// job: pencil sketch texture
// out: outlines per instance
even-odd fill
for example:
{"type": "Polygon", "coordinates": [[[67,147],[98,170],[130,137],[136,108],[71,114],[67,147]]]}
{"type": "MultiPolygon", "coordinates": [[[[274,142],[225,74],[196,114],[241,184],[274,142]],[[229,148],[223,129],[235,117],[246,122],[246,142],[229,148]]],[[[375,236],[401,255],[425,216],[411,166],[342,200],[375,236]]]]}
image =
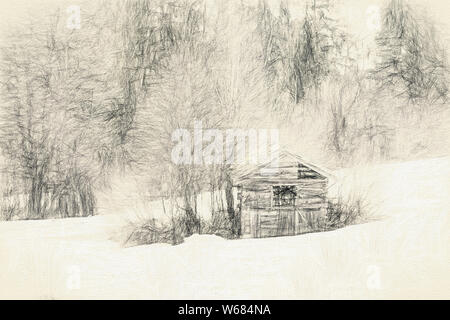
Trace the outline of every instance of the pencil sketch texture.
{"type": "MultiPolygon", "coordinates": [[[[450,182],[449,34],[449,1],[407,0],[119,0],[69,1],[63,0],[1,1],[0,10],[0,298],[74,299],[315,299],[347,299],[449,298],[450,182]]],[[[212,315],[211,310],[186,305],[179,312],[212,315]]]]}

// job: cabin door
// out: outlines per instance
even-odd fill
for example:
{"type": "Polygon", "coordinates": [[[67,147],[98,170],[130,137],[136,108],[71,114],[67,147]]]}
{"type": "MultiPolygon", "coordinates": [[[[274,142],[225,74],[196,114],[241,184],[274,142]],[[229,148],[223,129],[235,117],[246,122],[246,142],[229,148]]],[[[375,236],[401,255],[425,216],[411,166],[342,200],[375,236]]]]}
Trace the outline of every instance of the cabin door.
{"type": "Polygon", "coordinates": [[[279,236],[294,235],[295,233],[295,211],[293,207],[291,208],[283,208],[278,210],[277,234],[275,235],[279,236]]]}
{"type": "Polygon", "coordinates": [[[278,186],[273,186],[273,204],[275,209],[277,213],[277,229],[276,234],[277,236],[294,235],[295,233],[295,202],[297,194],[296,186],[292,185],[282,185],[278,186]]]}

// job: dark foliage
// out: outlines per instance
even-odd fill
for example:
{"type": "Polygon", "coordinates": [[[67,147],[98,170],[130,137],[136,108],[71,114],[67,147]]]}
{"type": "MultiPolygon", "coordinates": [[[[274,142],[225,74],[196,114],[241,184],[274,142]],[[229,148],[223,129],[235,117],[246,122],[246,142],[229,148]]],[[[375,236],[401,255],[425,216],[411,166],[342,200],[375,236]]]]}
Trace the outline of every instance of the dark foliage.
{"type": "Polygon", "coordinates": [[[422,101],[431,102],[446,101],[448,90],[447,82],[448,76],[447,63],[445,53],[440,45],[432,23],[425,18],[421,18],[412,8],[401,0],[391,0],[389,4],[385,9],[382,29],[376,38],[381,60],[373,71],[373,77],[377,79],[381,90],[388,89],[396,95],[405,97],[414,103],[422,101]]]}

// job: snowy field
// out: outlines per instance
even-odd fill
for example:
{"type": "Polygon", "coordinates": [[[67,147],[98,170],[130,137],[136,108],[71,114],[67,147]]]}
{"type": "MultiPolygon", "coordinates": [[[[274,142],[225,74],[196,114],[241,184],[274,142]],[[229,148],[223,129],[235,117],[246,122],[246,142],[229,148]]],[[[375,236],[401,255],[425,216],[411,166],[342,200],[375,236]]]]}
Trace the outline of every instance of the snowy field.
{"type": "Polygon", "coordinates": [[[323,299],[450,298],[450,258],[448,245],[450,234],[450,158],[434,159],[356,168],[334,172],[337,180],[330,192],[348,195],[364,194],[374,215],[383,219],[330,232],[275,238],[236,240],[225,240],[216,236],[194,235],[178,246],[162,244],[125,248],[113,240],[113,235],[125,221],[123,212],[104,214],[93,217],[55,220],[0,222],[0,298],[75,299],[268,299],[323,299]]]}

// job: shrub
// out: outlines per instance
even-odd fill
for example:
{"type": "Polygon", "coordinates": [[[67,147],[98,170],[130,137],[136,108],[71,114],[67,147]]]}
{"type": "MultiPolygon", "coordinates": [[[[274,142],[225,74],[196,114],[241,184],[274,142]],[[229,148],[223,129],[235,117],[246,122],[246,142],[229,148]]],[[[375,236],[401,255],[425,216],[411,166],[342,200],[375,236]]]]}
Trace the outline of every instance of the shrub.
{"type": "Polygon", "coordinates": [[[20,203],[17,199],[13,198],[7,199],[3,198],[1,203],[0,206],[0,220],[4,220],[9,221],[13,219],[15,217],[19,216],[20,210],[20,203]]]}
{"type": "Polygon", "coordinates": [[[130,222],[128,227],[129,233],[124,243],[126,245],[134,246],[135,245],[144,245],[156,243],[166,243],[174,245],[182,243],[186,235],[181,218],[174,218],[168,222],[160,222],[153,218],[147,220],[135,222],[130,222]]]}
{"type": "MultiPolygon", "coordinates": [[[[157,243],[166,243],[174,245],[181,244],[184,240],[184,238],[190,236],[191,234],[186,228],[186,223],[185,219],[187,219],[185,215],[180,215],[166,222],[159,221],[154,218],[146,219],[142,219],[138,221],[130,221],[126,229],[124,245],[130,246],[145,245],[157,243]]],[[[232,239],[231,223],[229,219],[226,211],[220,211],[214,213],[210,219],[202,219],[200,222],[200,233],[205,234],[217,235],[226,239],[232,239]]]]}
{"type": "Polygon", "coordinates": [[[206,220],[202,220],[202,226],[201,230],[203,234],[210,234],[219,236],[224,238],[229,239],[233,238],[232,231],[232,224],[230,220],[226,211],[219,211],[214,213],[210,219],[206,220]]]}
{"type": "Polygon", "coordinates": [[[4,220],[8,221],[19,218],[24,209],[21,205],[20,196],[15,193],[14,190],[13,185],[7,182],[3,185],[3,189],[1,193],[0,204],[0,220],[4,220]]]}
{"type": "Polygon", "coordinates": [[[368,217],[368,210],[364,200],[362,197],[356,197],[345,199],[341,196],[336,199],[330,200],[328,201],[326,223],[326,229],[331,230],[344,227],[352,224],[361,223],[366,221],[368,217]]]}

